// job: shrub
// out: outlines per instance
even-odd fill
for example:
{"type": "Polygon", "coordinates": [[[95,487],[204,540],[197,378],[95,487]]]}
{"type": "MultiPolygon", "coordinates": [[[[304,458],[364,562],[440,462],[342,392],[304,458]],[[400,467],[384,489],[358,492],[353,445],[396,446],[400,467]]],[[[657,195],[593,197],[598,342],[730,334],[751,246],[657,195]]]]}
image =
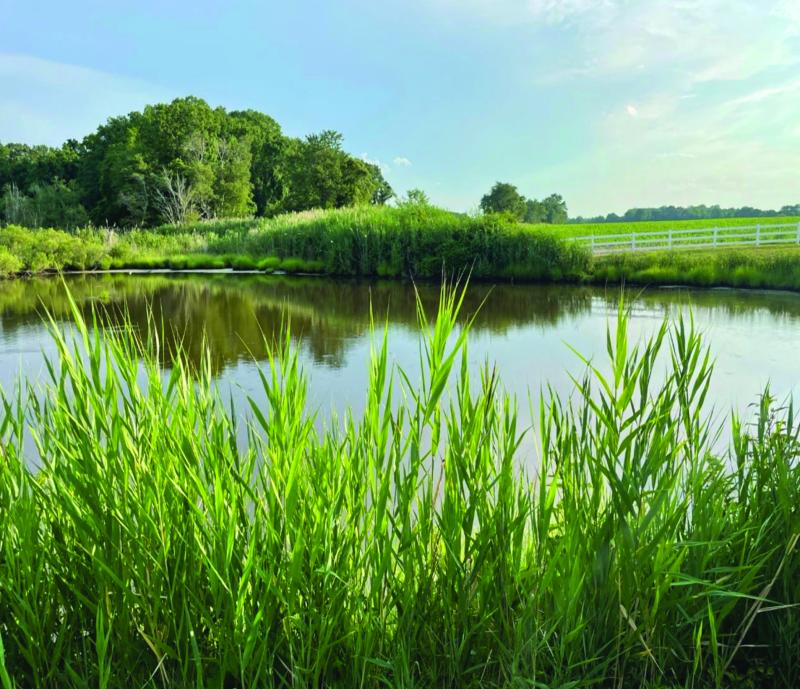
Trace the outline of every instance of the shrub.
{"type": "Polygon", "coordinates": [[[23,267],[22,261],[16,256],[11,253],[4,247],[0,247],[0,277],[4,277],[18,273],[23,267]]]}

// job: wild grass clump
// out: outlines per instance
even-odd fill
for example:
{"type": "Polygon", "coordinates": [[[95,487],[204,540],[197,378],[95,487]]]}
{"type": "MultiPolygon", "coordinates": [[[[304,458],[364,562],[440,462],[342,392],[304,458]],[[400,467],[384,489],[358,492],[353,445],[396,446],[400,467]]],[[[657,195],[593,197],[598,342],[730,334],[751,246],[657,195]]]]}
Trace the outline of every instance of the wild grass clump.
{"type": "Polygon", "coordinates": [[[499,216],[468,217],[425,205],[396,208],[370,206],[289,214],[261,220],[224,220],[119,233],[111,230],[84,230],[75,235],[53,230],[8,229],[0,231],[0,247],[21,261],[21,269],[8,259],[4,272],[36,272],[107,267],[126,268],[181,268],[222,266],[255,271],[263,260],[278,260],[275,270],[348,276],[419,278],[440,278],[442,274],[469,271],[476,278],[535,280],[579,279],[589,266],[589,254],[585,249],[499,216]],[[13,241],[7,241],[2,233],[13,235],[13,241]],[[202,254],[209,257],[205,262],[197,260],[202,254]]]}
{"type": "Polygon", "coordinates": [[[719,249],[712,251],[685,251],[628,253],[594,257],[591,271],[592,280],[599,282],[642,284],[676,284],[707,287],[716,286],[800,290],[800,246],[788,246],[777,248],[759,248],[719,249]]]}
{"type": "Polygon", "coordinates": [[[43,389],[5,393],[0,419],[0,687],[529,687],[720,687],[746,681],[759,686],[790,686],[800,669],[800,567],[796,553],[800,522],[798,427],[792,409],[780,410],[764,395],[753,427],[734,417],[731,450],[722,455],[704,410],[712,362],[691,322],[666,323],[651,341],[630,343],[624,309],[608,339],[608,360],[588,367],[568,402],[547,391],[541,398],[537,458],[527,456],[516,408],[489,365],[470,381],[467,330],[454,325],[463,296],[445,291],[434,323],[421,310],[420,382],[390,365],[386,335],[374,339],[364,415],[345,412],[330,430],[319,431],[308,402],[305,379],[289,339],[273,348],[261,375],[261,392],[244,419],[214,386],[208,364],[190,368],[179,356],[166,377],[158,366],[159,337],[87,327],[74,308],[78,334],[69,336],[51,324],[56,350],[43,389]]]}
{"type": "Polygon", "coordinates": [[[318,266],[317,272],[349,276],[437,278],[443,274],[469,270],[475,278],[518,279],[526,280],[577,279],[588,268],[589,256],[585,249],[562,242],[551,234],[534,230],[499,216],[472,217],[456,214],[429,206],[405,206],[400,208],[362,207],[291,214],[257,222],[248,233],[230,233],[209,241],[210,251],[278,256],[282,259],[307,261],[318,266]]]}

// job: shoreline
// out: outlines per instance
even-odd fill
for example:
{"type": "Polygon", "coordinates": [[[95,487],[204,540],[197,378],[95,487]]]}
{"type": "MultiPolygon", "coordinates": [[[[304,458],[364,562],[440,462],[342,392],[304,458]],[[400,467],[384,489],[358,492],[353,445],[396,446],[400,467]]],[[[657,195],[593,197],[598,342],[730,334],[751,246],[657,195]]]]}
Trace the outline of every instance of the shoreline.
{"type": "MultiPolygon", "coordinates": [[[[409,277],[369,275],[345,275],[320,272],[248,269],[239,269],[232,267],[211,268],[131,267],[116,268],[32,272],[23,272],[0,277],[0,285],[5,280],[12,281],[39,278],[53,278],[61,276],[125,275],[253,275],[314,278],[334,280],[356,280],[419,283],[437,283],[442,281],[428,277],[409,277]]],[[[760,292],[770,294],[782,294],[800,296],[800,288],[764,285],[728,284],[723,280],[713,284],[698,284],[690,282],[671,282],[645,281],[633,279],[613,280],[590,276],[584,278],[555,280],[478,277],[471,276],[470,282],[521,285],[554,285],[598,287],[633,287],[645,289],[760,292]]]]}

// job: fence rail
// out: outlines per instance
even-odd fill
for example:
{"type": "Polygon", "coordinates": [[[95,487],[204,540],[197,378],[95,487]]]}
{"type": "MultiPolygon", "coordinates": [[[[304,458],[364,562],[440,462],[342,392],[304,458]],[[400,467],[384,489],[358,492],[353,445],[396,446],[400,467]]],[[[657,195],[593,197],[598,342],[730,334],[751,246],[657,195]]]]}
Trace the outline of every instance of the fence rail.
{"type": "Polygon", "coordinates": [[[685,229],[673,229],[636,233],[571,237],[569,241],[577,242],[591,249],[593,253],[598,254],[639,251],[702,249],[723,248],[742,246],[760,246],[796,244],[800,245],[800,223],[787,223],[785,224],[773,224],[685,229]]]}

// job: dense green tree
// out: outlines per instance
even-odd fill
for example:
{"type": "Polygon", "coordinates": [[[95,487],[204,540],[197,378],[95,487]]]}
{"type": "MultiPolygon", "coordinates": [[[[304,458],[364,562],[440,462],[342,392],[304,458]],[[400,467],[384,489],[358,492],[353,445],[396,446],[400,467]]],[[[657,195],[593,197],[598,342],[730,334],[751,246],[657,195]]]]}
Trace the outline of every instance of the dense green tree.
{"type": "Polygon", "coordinates": [[[55,179],[70,180],[76,176],[79,155],[77,141],[69,140],[60,149],[41,145],[35,146],[14,143],[4,144],[0,143],[0,190],[13,184],[25,193],[32,185],[50,183],[55,179]]]}
{"type": "Polygon", "coordinates": [[[71,227],[88,210],[89,220],[96,225],[137,226],[156,224],[166,220],[275,214],[279,212],[370,203],[383,204],[394,195],[379,167],[345,153],[341,134],[329,130],[297,140],[284,137],[277,122],[265,114],[250,110],[227,112],[222,108],[213,108],[200,98],[190,97],[145,107],[142,111],[110,119],[80,142],[70,141],[60,148],[0,143],[0,188],[4,214],[22,218],[59,217],[71,227]],[[42,208],[61,208],[60,212],[42,214],[42,208]]]}
{"type": "Polygon", "coordinates": [[[31,227],[55,227],[67,229],[73,229],[85,226],[89,223],[88,215],[80,202],[79,194],[74,181],[68,183],[55,178],[51,183],[42,184],[34,183],[30,188],[28,194],[23,194],[15,184],[9,185],[0,198],[0,219],[7,223],[31,227]]]}
{"type": "Polygon", "coordinates": [[[524,222],[532,224],[538,224],[547,222],[547,208],[543,202],[533,199],[527,199],[526,204],[525,213],[523,218],[524,222]]]}
{"type": "Polygon", "coordinates": [[[284,156],[286,141],[277,122],[268,115],[252,110],[229,112],[226,128],[229,135],[241,140],[248,140],[251,151],[251,182],[253,186],[253,197],[258,215],[266,215],[275,210],[280,210],[280,204],[288,190],[284,156]]]}
{"type": "Polygon", "coordinates": [[[552,194],[541,201],[545,214],[544,222],[551,224],[561,224],[566,223],[568,218],[567,205],[563,198],[558,194],[552,194]]]}
{"type": "Polygon", "coordinates": [[[497,182],[487,194],[483,196],[480,202],[480,206],[484,213],[507,213],[522,221],[526,211],[526,200],[524,196],[520,194],[516,186],[509,183],[497,182]]]}
{"type": "Polygon", "coordinates": [[[343,151],[341,134],[330,129],[317,134],[312,134],[302,140],[292,139],[286,144],[285,171],[288,190],[282,205],[285,210],[296,211],[311,208],[328,208],[371,203],[384,203],[393,195],[393,191],[383,177],[379,167],[348,155],[343,151]]]}
{"type": "Polygon", "coordinates": [[[506,213],[523,222],[534,224],[544,223],[555,224],[565,223],[568,219],[566,201],[558,194],[552,194],[543,200],[527,199],[518,191],[517,187],[509,183],[497,182],[488,193],[482,197],[480,204],[481,209],[486,213],[506,213]]]}
{"type": "Polygon", "coordinates": [[[370,182],[372,190],[372,195],[369,201],[374,205],[385,205],[389,200],[395,196],[394,191],[388,182],[383,176],[382,172],[379,166],[373,164],[369,164],[370,176],[370,182]]]}
{"type": "Polygon", "coordinates": [[[240,217],[252,215],[257,208],[252,196],[251,173],[252,156],[249,141],[233,138],[218,140],[216,154],[216,161],[214,180],[214,202],[213,211],[214,215],[222,217],[240,217]]]}

